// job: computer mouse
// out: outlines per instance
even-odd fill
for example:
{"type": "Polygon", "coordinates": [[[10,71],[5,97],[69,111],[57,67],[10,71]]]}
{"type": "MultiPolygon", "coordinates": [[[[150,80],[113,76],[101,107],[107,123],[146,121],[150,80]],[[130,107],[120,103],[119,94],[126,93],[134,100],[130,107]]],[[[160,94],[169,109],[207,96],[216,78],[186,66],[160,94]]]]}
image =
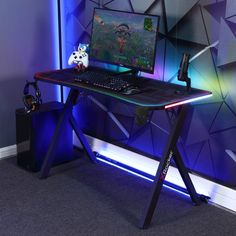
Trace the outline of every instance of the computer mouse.
{"type": "Polygon", "coordinates": [[[127,88],[122,91],[122,94],[127,95],[131,95],[136,94],[141,92],[141,91],[138,87],[132,86],[131,86],[127,88]]]}

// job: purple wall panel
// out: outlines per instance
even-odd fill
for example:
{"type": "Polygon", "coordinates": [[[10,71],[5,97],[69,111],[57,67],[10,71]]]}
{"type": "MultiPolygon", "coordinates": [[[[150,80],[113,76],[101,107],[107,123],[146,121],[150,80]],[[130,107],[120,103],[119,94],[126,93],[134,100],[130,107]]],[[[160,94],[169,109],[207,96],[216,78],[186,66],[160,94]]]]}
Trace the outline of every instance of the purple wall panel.
{"type": "MultiPolygon", "coordinates": [[[[65,25],[70,34],[65,34],[64,48],[66,52],[64,58],[66,67],[66,61],[74,46],[83,40],[89,43],[89,34],[91,30],[91,20],[93,8],[98,7],[151,13],[161,15],[160,37],[158,41],[156,67],[153,78],[168,81],[175,83],[180,60],[183,52],[189,52],[192,57],[201,52],[199,56],[190,63],[189,73],[194,87],[212,90],[213,96],[210,100],[194,103],[183,130],[182,138],[179,142],[181,152],[189,169],[215,181],[231,186],[236,187],[236,146],[235,141],[236,133],[236,85],[235,81],[236,69],[236,22],[235,18],[236,12],[234,1],[196,0],[156,0],[143,2],[138,0],[131,0],[121,1],[117,0],[109,1],[102,0],[98,1],[81,1],[75,0],[65,4],[70,5],[70,11],[66,7],[64,17],[65,25]],[[73,24],[70,23],[73,17],[73,24]]],[[[169,130],[169,128],[165,112],[155,112],[149,115],[147,123],[143,126],[138,126],[135,122],[135,107],[118,105],[113,100],[112,107],[104,97],[101,101],[108,110],[96,109],[96,117],[103,116],[111,110],[125,128],[130,136],[121,135],[122,133],[108,116],[106,116],[106,125],[103,132],[95,132],[86,128],[86,131],[91,132],[97,137],[130,148],[152,155],[161,155],[169,130]],[[125,109],[127,118],[123,118],[125,109]]],[[[97,118],[87,116],[80,112],[80,119],[85,119],[92,124],[93,129],[97,118]]],[[[102,124],[98,122],[98,127],[102,124]]]]}
{"type": "MultiPolygon", "coordinates": [[[[23,90],[26,80],[33,80],[34,73],[38,71],[50,70],[54,68],[58,68],[58,50],[57,5],[56,1],[6,0],[8,1],[0,1],[0,50],[1,54],[0,73],[0,99],[1,103],[0,108],[0,148],[12,145],[16,143],[15,138],[15,109],[25,106],[22,101],[23,94],[23,90]]],[[[42,92],[42,98],[44,102],[57,99],[57,90],[51,86],[40,84],[39,86],[42,92]]],[[[34,91],[30,89],[30,93],[35,96],[34,91]]]]}

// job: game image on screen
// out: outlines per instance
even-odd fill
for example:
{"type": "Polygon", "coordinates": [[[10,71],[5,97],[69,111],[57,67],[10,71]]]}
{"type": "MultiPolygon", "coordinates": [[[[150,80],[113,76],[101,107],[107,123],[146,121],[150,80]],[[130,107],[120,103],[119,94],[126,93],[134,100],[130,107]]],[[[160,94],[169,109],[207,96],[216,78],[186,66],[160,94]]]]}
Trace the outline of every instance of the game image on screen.
{"type": "Polygon", "coordinates": [[[94,11],[93,23],[90,47],[90,59],[94,60],[122,66],[129,68],[133,68],[137,70],[146,72],[153,73],[154,69],[156,49],[156,44],[159,21],[159,16],[140,14],[120,11],[95,8],[94,11]]]}

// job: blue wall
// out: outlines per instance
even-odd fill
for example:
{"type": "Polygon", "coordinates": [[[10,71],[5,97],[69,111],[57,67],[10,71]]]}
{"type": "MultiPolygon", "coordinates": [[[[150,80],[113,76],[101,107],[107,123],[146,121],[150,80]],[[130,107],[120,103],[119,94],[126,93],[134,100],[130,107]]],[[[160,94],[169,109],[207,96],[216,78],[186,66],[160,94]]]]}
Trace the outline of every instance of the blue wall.
{"type": "MultiPolygon", "coordinates": [[[[23,90],[26,80],[33,80],[33,76],[35,72],[49,70],[54,68],[58,68],[58,56],[57,1],[52,0],[48,1],[14,0],[0,1],[0,15],[1,17],[0,24],[0,99],[1,103],[0,108],[0,148],[12,145],[16,143],[15,138],[15,112],[16,108],[23,107],[22,96],[23,98],[23,90]]],[[[44,102],[57,99],[58,93],[56,88],[39,83],[42,94],[42,98],[44,102]]],[[[34,95],[34,91],[29,91],[34,95]]]]}
{"type": "MultiPolygon", "coordinates": [[[[176,83],[176,74],[183,51],[188,52],[193,56],[201,52],[199,56],[190,63],[189,74],[192,80],[192,86],[212,91],[214,96],[210,99],[193,104],[192,109],[189,113],[179,144],[182,154],[189,169],[215,181],[231,186],[236,187],[236,146],[235,142],[236,132],[236,85],[235,81],[236,67],[236,1],[194,0],[175,0],[139,1],[132,0],[120,1],[116,0],[110,1],[80,1],[76,0],[70,1],[62,1],[63,9],[62,19],[64,23],[63,32],[64,66],[67,67],[66,62],[75,45],[76,47],[81,42],[89,42],[91,27],[91,19],[94,7],[101,7],[138,12],[145,12],[161,16],[160,32],[158,42],[155,73],[152,78],[176,83]]],[[[135,122],[135,107],[108,100],[104,97],[93,95],[97,102],[88,98],[82,99],[78,109],[78,118],[87,133],[112,143],[136,150],[151,155],[161,155],[169,130],[169,126],[164,112],[156,112],[150,114],[149,121],[143,126],[138,126],[135,122]],[[109,116],[108,111],[113,113],[122,125],[123,129],[119,128],[109,116]],[[107,109],[101,109],[100,102],[107,109]]]]}

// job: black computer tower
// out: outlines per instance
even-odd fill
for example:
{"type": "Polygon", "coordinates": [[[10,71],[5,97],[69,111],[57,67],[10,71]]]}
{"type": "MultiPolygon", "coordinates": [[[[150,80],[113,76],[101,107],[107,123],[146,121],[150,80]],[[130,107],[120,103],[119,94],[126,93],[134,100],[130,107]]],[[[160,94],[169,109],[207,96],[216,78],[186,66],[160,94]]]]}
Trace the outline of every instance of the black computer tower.
{"type": "MultiPolygon", "coordinates": [[[[39,171],[42,165],[52,137],[61,113],[63,109],[63,104],[58,102],[51,102],[49,103],[42,104],[39,110],[30,113],[26,113],[24,108],[17,109],[15,114],[16,116],[16,132],[17,154],[17,164],[22,167],[34,172],[39,171]]],[[[58,143],[57,143],[55,159],[52,165],[56,165],[65,162],[71,161],[73,157],[72,129],[68,121],[65,128],[61,133],[60,139],[58,143]]]]}

